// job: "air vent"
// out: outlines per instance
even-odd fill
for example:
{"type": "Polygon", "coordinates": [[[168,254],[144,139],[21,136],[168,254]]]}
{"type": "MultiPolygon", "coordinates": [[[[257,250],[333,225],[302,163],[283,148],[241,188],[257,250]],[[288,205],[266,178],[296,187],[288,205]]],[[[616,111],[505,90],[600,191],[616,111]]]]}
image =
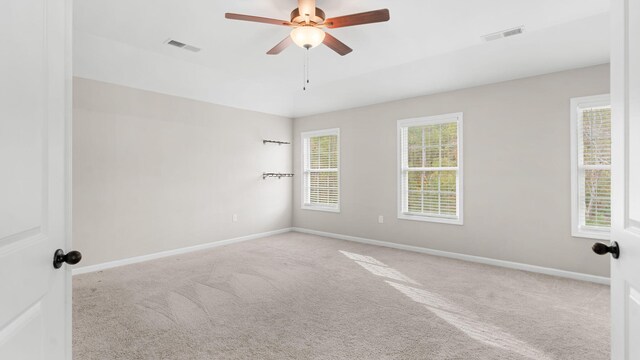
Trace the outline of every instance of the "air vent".
{"type": "Polygon", "coordinates": [[[186,44],[180,42],[175,40],[171,40],[167,41],[167,44],[170,45],[177,47],[182,48],[186,46],[186,44]]]}
{"type": "Polygon", "coordinates": [[[194,52],[199,52],[201,49],[197,47],[190,45],[185,45],[183,48],[183,49],[194,52]]]}
{"type": "Polygon", "coordinates": [[[199,52],[201,49],[195,46],[183,43],[172,39],[165,40],[165,44],[176,47],[193,52],[199,52]]]}
{"type": "Polygon", "coordinates": [[[509,37],[521,34],[524,32],[524,26],[520,26],[520,27],[513,28],[489,34],[482,36],[483,39],[488,42],[489,41],[497,40],[503,38],[509,37]]]}

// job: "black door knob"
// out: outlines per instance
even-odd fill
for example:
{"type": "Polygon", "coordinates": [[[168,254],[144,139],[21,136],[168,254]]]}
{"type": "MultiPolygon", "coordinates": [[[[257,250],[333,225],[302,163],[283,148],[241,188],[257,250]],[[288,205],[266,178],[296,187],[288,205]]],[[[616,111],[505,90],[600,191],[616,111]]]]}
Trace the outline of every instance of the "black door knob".
{"type": "Polygon", "coordinates": [[[618,259],[620,254],[620,250],[618,245],[616,241],[612,241],[610,246],[600,242],[596,243],[592,246],[592,250],[597,254],[602,255],[604,255],[608,253],[611,253],[611,255],[614,259],[618,259]]]}
{"type": "Polygon", "coordinates": [[[64,262],[68,264],[74,265],[80,262],[82,258],[82,254],[77,251],[71,251],[68,253],[66,255],[62,249],[58,249],[54,254],[53,265],[56,269],[60,268],[64,262]]]}

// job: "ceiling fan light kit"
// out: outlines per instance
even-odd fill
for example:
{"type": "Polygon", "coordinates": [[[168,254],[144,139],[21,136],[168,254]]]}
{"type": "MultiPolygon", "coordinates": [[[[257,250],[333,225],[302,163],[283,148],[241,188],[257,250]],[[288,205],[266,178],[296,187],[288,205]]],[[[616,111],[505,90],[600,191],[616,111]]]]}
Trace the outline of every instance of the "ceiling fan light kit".
{"type": "Polygon", "coordinates": [[[313,48],[323,43],[343,57],[352,51],[352,49],[334,37],[326,33],[323,29],[327,28],[331,29],[345,27],[368,24],[388,21],[390,18],[389,9],[382,9],[366,12],[331,18],[326,18],[325,12],[321,9],[316,7],[316,0],[298,0],[298,7],[293,10],[290,15],[290,21],[241,14],[227,13],[224,16],[228,19],[263,23],[293,28],[289,37],[292,41],[285,39],[266,53],[270,55],[277,55],[290,45],[292,42],[303,48],[313,48]]]}
{"type": "Polygon", "coordinates": [[[312,26],[302,26],[295,28],[291,31],[290,36],[294,43],[300,47],[308,49],[313,48],[319,45],[324,41],[326,33],[322,29],[312,26]]]}
{"type": "MultiPolygon", "coordinates": [[[[389,9],[383,9],[326,19],[325,11],[316,7],[316,0],[298,0],[298,7],[293,10],[290,15],[290,21],[247,15],[231,13],[226,13],[224,17],[228,19],[263,23],[293,28],[287,37],[266,53],[270,55],[277,55],[293,43],[300,47],[308,50],[317,46],[323,44],[342,56],[349,54],[354,50],[323,30],[326,28],[336,28],[368,24],[388,21],[390,18],[389,9]]],[[[309,83],[308,78],[308,54],[305,63],[305,84],[309,83]]]]}

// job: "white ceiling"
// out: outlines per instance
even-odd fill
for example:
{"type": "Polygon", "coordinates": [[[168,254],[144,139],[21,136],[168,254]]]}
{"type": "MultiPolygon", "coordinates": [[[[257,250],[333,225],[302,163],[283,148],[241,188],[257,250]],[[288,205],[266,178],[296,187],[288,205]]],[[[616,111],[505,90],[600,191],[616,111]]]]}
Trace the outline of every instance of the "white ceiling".
{"type": "Polygon", "coordinates": [[[311,50],[311,85],[306,92],[302,91],[303,63],[304,50],[293,46],[277,56],[269,56],[264,53],[289,34],[285,27],[223,19],[226,11],[288,20],[288,14],[296,5],[296,0],[83,0],[74,2],[74,75],[83,77],[250,110],[295,117],[512,79],[609,62],[609,0],[323,0],[318,0],[318,5],[330,17],[383,8],[390,8],[391,20],[385,23],[327,30],[355,50],[343,58],[323,46],[311,50]],[[487,43],[480,39],[482,35],[514,27],[525,24],[526,30],[523,35],[487,43]],[[194,53],[168,46],[163,43],[168,37],[200,47],[202,51],[194,53]]]}

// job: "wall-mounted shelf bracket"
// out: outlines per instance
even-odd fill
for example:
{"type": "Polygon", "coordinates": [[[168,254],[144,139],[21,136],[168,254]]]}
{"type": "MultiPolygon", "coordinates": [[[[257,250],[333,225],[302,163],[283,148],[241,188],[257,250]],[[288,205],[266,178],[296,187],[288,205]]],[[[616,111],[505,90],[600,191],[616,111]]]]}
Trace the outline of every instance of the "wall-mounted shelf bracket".
{"type": "Polygon", "coordinates": [[[288,145],[292,143],[283,141],[270,140],[264,139],[263,142],[263,144],[271,143],[273,144],[284,145],[288,145]]]}
{"type": "Polygon", "coordinates": [[[292,173],[263,173],[262,177],[263,179],[263,180],[269,177],[272,177],[280,179],[283,177],[292,177],[295,175],[292,173]]]}

